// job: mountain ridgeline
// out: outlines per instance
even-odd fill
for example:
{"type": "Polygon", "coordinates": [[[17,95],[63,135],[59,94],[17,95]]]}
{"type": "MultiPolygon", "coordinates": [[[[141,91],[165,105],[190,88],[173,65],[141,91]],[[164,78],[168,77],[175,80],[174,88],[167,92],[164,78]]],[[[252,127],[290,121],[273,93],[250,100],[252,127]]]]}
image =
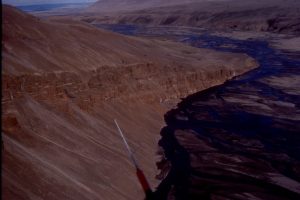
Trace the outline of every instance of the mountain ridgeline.
{"type": "Polygon", "coordinates": [[[213,30],[230,31],[234,30],[245,31],[257,31],[279,33],[300,34],[299,16],[300,8],[300,2],[296,0],[248,0],[244,1],[238,0],[214,0],[208,1],[202,0],[180,1],[169,1],[154,0],[150,1],[118,0],[113,1],[99,1],[88,8],[85,12],[93,14],[83,16],[82,19],[91,23],[130,24],[151,25],[186,26],[206,28],[213,30]]]}

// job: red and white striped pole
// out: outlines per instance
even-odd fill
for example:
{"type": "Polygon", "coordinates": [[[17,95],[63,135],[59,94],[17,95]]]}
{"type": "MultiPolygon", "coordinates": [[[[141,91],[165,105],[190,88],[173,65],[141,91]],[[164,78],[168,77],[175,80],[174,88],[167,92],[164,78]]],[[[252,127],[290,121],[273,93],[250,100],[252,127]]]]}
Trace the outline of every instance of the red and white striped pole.
{"type": "Polygon", "coordinates": [[[151,197],[152,195],[152,191],[150,186],[143,172],[138,165],[135,157],[131,149],[126,140],[125,136],[124,136],[122,131],[117,122],[116,119],[114,121],[117,127],[119,133],[126,147],[130,158],[132,162],[136,169],[136,174],[139,181],[143,189],[147,199],[151,197]]]}

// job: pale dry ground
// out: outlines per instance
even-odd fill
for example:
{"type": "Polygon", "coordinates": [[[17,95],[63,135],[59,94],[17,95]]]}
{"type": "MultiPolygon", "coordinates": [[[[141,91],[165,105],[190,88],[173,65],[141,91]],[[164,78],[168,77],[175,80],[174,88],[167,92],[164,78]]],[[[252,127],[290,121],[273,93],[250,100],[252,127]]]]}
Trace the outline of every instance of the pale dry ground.
{"type": "Polygon", "coordinates": [[[300,37],[293,37],[291,38],[286,38],[280,39],[274,42],[272,45],[273,46],[276,48],[290,51],[295,51],[300,52],[300,37]]]}
{"type": "Polygon", "coordinates": [[[84,23],[68,20],[52,21],[39,19],[4,5],[3,12],[2,109],[3,138],[2,193],[3,199],[81,199],[143,199],[143,193],[137,181],[123,145],[113,123],[113,118],[117,118],[153,188],[158,183],[156,179],[157,142],[160,137],[159,132],[164,123],[163,116],[167,109],[164,103],[187,95],[214,85],[220,84],[236,75],[257,67],[257,63],[251,58],[242,54],[220,53],[214,51],[194,48],[175,43],[129,37],[97,29],[84,23]]]}
{"type": "Polygon", "coordinates": [[[263,40],[268,41],[273,48],[292,52],[300,52],[300,37],[298,36],[287,34],[280,34],[264,32],[246,31],[236,31],[224,32],[218,31],[214,33],[211,34],[222,37],[227,37],[240,40],[263,40]]]}
{"type": "Polygon", "coordinates": [[[268,84],[275,88],[277,88],[283,90],[285,93],[293,95],[300,95],[300,76],[295,74],[290,76],[274,77],[270,77],[261,81],[268,84]]]}

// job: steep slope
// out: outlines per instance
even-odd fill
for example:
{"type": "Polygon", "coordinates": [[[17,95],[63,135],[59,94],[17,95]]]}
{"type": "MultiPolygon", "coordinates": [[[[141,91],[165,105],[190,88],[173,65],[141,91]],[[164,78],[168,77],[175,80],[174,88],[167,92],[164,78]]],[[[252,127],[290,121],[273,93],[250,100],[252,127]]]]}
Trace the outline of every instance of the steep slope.
{"type": "Polygon", "coordinates": [[[113,124],[113,119],[117,118],[152,186],[157,184],[155,178],[158,134],[163,124],[163,113],[167,110],[166,103],[171,99],[177,99],[199,90],[221,83],[234,76],[256,67],[256,62],[247,55],[224,53],[198,49],[175,43],[127,37],[97,29],[79,22],[68,21],[52,22],[39,19],[21,12],[9,6],[3,6],[2,109],[2,132],[3,146],[2,157],[3,199],[10,199],[137,199],[143,199],[143,194],[134,174],[134,170],[127,157],[126,152],[113,124]]]}
{"type": "MultiPolygon", "coordinates": [[[[231,30],[254,31],[264,31],[280,33],[290,33],[299,34],[300,30],[299,23],[299,16],[300,2],[293,0],[268,0],[256,1],[250,0],[242,1],[238,0],[212,1],[203,1],[198,1],[181,2],[181,5],[166,5],[156,2],[156,6],[152,5],[149,5],[138,10],[132,6],[132,10],[128,8],[126,12],[106,14],[104,16],[100,2],[93,5],[89,10],[95,13],[88,17],[83,17],[83,19],[93,23],[111,23],[132,24],[155,25],[189,26],[206,28],[225,31],[231,30]]],[[[108,11],[114,9],[123,10],[117,6],[122,4],[116,2],[115,6],[111,5],[111,9],[102,7],[108,11]]]]}

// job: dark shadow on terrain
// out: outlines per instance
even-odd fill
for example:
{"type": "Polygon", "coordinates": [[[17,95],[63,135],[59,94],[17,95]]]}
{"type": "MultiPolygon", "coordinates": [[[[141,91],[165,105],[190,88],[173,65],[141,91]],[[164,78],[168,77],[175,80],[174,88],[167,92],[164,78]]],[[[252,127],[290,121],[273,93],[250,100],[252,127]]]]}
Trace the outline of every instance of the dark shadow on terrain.
{"type": "Polygon", "coordinates": [[[171,162],[171,168],[166,178],[162,181],[158,187],[155,192],[155,199],[160,200],[168,199],[168,195],[170,191],[174,189],[176,198],[180,200],[186,199],[189,185],[190,167],[190,160],[189,155],[185,149],[179,144],[174,134],[176,127],[168,126],[169,127],[164,127],[161,131],[162,138],[159,142],[159,144],[164,150],[165,155],[167,159],[171,162]]]}
{"type": "MultiPolygon", "coordinates": [[[[192,95],[182,100],[175,109],[168,112],[165,116],[166,127],[162,129],[159,145],[164,149],[166,158],[171,162],[170,172],[155,191],[156,196],[159,200],[168,198],[168,193],[172,193],[173,198],[189,200],[194,199],[236,199],[240,200],[257,198],[264,199],[281,200],[300,199],[299,185],[300,181],[300,125],[299,121],[300,103],[300,96],[297,91],[297,85],[290,79],[281,85],[282,78],[300,77],[300,54],[283,52],[271,48],[266,40],[241,40],[215,36],[207,31],[201,32],[187,29],[183,32],[174,28],[159,27],[153,28],[129,25],[102,25],[100,26],[121,33],[131,35],[155,36],[174,39],[195,47],[212,49],[223,52],[244,53],[254,58],[259,63],[260,67],[240,76],[236,77],[222,85],[214,87],[192,95]],[[187,136],[175,137],[176,130],[180,130],[187,136]],[[214,152],[204,151],[201,145],[210,147],[214,152]],[[271,78],[277,85],[268,84],[271,78]],[[191,134],[196,137],[186,137],[191,134]],[[277,179],[271,175],[278,175],[277,179]],[[235,196],[237,193],[243,196],[235,196]]],[[[277,22],[270,21],[270,26],[276,27],[277,22]]]]}
{"type": "MultiPolygon", "coordinates": [[[[227,171],[219,166],[215,165],[218,174],[211,173],[211,171],[203,171],[191,168],[190,154],[184,147],[180,145],[175,135],[175,130],[193,131],[200,140],[210,141],[211,146],[223,154],[237,155],[246,157],[254,161],[253,163],[240,163],[247,168],[251,168],[257,171],[258,175],[263,170],[269,170],[263,166],[256,165],[254,160],[266,162],[268,167],[275,169],[282,174],[295,180],[300,181],[299,173],[295,169],[297,164],[299,168],[299,153],[300,148],[296,145],[300,143],[297,133],[297,125],[288,130],[284,127],[283,128],[273,127],[274,119],[271,117],[243,112],[230,107],[230,105],[226,105],[222,97],[223,88],[227,86],[228,82],[221,86],[216,86],[189,96],[178,104],[178,108],[170,111],[165,114],[165,122],[168,125],[161,130],[161,139],[158,144],[164,149],[166,158],[171,162],[171,166],[170,171],[166,178],[161,182],[155,193],[155,199],[161,200],[172,199],[167,195],[171,193],[172,198],[182,200],[211,199],[211,195],[220,193],[222,197],[232,197],[230,193],[242,191],[251,193],[252,192],[259,194],[267,199],[295,199],[300,199],[299,194],[265,180],[252,177],[245,174],[238,174],[227,171]],[[238,140],[248,139],[253,140],[257,140],[264,144],[264,147],[254,152],[250,151],[242,144],[235,144],[229,139],[232,135],[238,140]],[[268,154],[279,154],[284,153],[290,156],[293,161],[282,162],[282,160],[275,160],[268,154]],[[215,107],[207,105],[197,108],[194,103],[208,102],[213,99],[219,101],[220,105],[215,107]],[[198,112],[204,113],[208,112],[211,117],[207,119],[197,119],[194,114],[198,112]],[[179,114],[185,116],[185,120],[178,118],[179,114]],[[225,112],[229,112],[230,115],[221,116],[225,112]]],[[[203,156],[211,152],[200,151],[203,156]]],[[[198,153],[200,149],[195,149],[198,153]]]]}

